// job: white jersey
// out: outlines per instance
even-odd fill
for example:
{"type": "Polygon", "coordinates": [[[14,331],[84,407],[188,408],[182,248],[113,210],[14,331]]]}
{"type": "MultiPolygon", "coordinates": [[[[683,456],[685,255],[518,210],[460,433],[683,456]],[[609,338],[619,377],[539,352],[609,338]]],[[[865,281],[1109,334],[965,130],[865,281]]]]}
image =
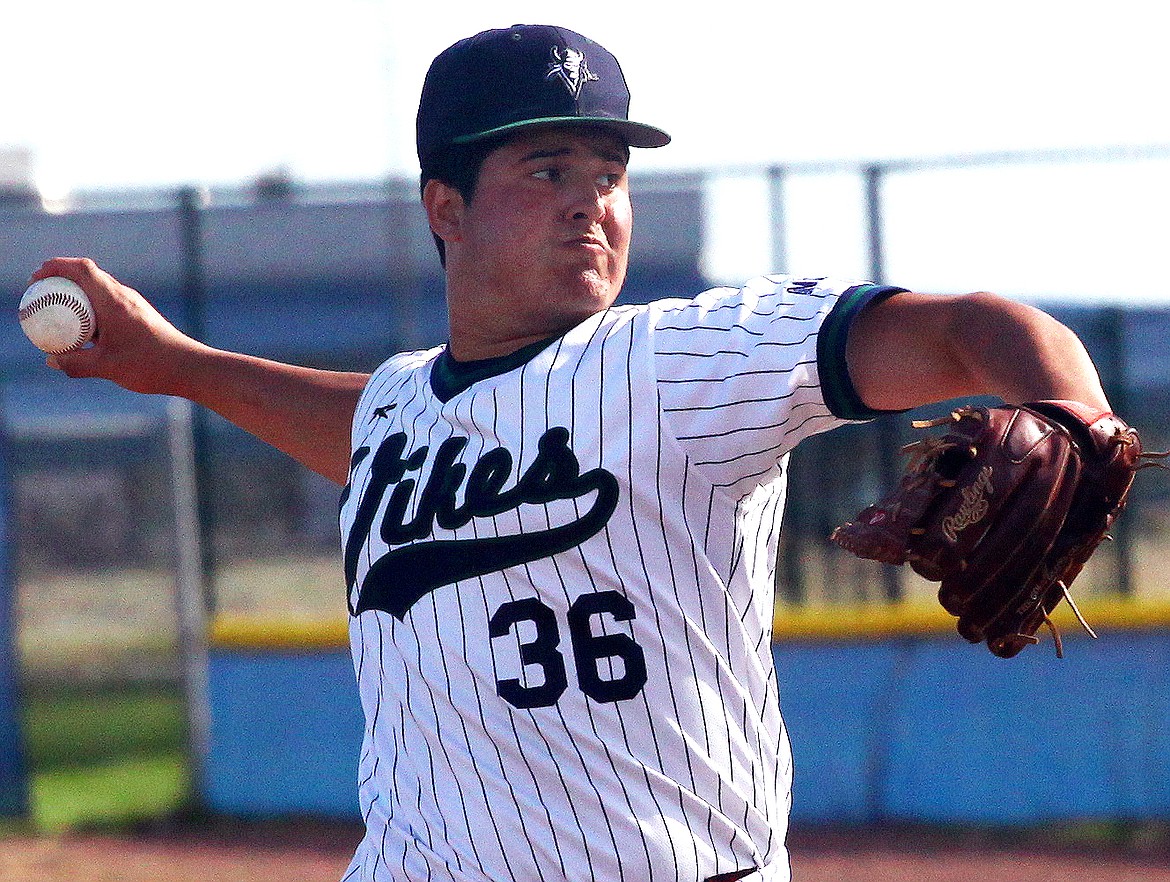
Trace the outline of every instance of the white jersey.
{"type": "Polygon", "coordinates": [[[786,836],[792,761],[779,707],[771,644],[775,551],[783,506],[786,453],[803,438],[849,419],[868,417],[845,372],[844,341],[852,317],[885,287],[769,276],[737,289],[715,289],[696,298],[608,309],[559,337],[498,360],[459,365],[438,349],[394,356],[373,374],[354,416],[351,480],[343,496],[341,519],[354,663],[367,725],[360,762],[360,807],[368,830],[344,880],[700,882],[711,875],[758,868],[748,882],[789,880],[786,836]]]}

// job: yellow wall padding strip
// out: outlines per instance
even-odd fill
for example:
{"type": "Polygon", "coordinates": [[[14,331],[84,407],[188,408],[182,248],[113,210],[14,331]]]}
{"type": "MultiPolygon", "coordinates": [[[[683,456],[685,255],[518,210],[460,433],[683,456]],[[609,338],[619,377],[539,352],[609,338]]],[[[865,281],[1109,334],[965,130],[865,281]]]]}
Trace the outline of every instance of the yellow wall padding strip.
{"type": "MultiPolygon", "coordinates": [[[[955,633],[955,619],[935,603],[919,601],[892,605],[816,606],[801,607],[777,605],[774,617],[774,639],[780,641],[873,639],[955,633]]],[[[1146,630],[1170,627],[1170,601],[1101,599],[1077,601],[1079,608],[1093,630],[1146,630]]],[[[1053,619],[1062,632],[1079,630],[1080,626],[1068,606],[1062,603],[1054,612],[1053,619]]]]}
{"type": "MultiPolygon", "coordinates": [[[[774,620],[774,639],[781,641],[825,641],[864,640],[954,633],[955,620],[935,604],[918,601],[891,605],[809,606],[777,605],[774,620]]],[[[285,619],[239,615],[220,615],[212,622],[209,642],[213,648],[246,651],[314,651],[348,648],[347,622],[343,619],[285,619]]],[[[1077,604],[1094,630],[1141,630],[1170,628],[1170,601],[1084,600],[1077,604]]],[[[1054,619],[1062,632],[1079,630],[1079,626],[1070,610],[1063,603],[1055,612],[1054,619]]]]}
{"type": "Polygon", "coordinates": [[[316,619],[308,618],[279,618],[238,615],[218,615],[211,625],[209,638],[212,648],[233,650],[270,651],[329,650],[349,648],[347,621],[343,618],[316,619]]]}

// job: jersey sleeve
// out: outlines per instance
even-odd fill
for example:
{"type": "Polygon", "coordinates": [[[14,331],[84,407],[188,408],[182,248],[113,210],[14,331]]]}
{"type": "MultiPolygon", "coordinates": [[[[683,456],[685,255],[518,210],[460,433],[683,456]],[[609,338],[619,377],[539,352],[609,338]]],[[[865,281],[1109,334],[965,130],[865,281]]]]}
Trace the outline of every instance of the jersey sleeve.
{"type": "Polygon", "coordinates": [[[653,326],[653,351],[662,416],[692,462],[717,485],[744,492],[777,474],[784,456],[803,439],[846,422],[871,418],[879,414],[863,404],[848,373],[844,350],[852,322],[867,305],[904,289],[828,279],[801,279],[767,275],[737,289],[713,289],[688,302],[673,301],[663,309],[653,326]]]}

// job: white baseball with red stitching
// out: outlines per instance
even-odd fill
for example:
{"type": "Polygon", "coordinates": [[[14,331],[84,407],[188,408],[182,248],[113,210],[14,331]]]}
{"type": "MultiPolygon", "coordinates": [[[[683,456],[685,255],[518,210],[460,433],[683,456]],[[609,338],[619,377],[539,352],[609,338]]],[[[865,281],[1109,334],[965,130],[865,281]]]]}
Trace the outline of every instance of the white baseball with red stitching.
{"type": "Polygon", "coordinates": [[[30,286],[21,299],[18,314],[21,328],[32,343],[47,353],[57,354],[77,349],[90,341],[96,329],[96,319],[91,303],[81,287],[70,280],[60,277],[51,277],[39,281],[30,286]]]}

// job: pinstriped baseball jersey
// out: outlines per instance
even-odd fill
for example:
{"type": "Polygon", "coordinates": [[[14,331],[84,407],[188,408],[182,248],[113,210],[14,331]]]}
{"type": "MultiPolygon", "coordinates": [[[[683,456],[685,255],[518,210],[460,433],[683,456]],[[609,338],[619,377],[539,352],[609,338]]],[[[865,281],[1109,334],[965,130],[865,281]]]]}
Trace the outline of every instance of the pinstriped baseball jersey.
{"type": "Polygon", "coordinates": [[[367,723],[359,769],[361,810],[368,829],[345,880],[609,880],[680,882],[757,866],[765,882],[790,878],[785,844],[792,767],[770,647],[775,550],[783,505],[786,453],[804,437],[871,414],[856,396],[845,369],[844,343],[851,320],[869,301],[896,288],[771,276],[685,300],[608,309],[557,338],[487,362],[456,364],[443,348],[394,356],[372,376],[355,414],[350,482],[343,495],[341,518],[354,664],[367,723]]]}

